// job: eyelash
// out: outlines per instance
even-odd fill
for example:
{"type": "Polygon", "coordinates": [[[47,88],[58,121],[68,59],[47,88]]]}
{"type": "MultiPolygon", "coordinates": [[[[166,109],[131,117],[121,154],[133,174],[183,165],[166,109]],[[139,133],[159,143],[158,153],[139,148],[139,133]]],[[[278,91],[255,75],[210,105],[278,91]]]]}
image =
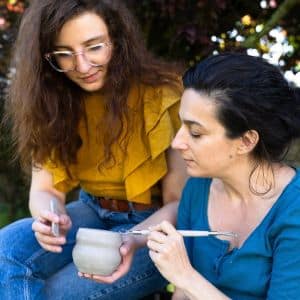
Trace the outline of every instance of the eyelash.
{"type": "Polygon", "coordinates": [[[195,139],[200,138],[202,135],[198,133],[196,134],[195,134],[191,132],[190,131],[190,136],[195,139]]]}

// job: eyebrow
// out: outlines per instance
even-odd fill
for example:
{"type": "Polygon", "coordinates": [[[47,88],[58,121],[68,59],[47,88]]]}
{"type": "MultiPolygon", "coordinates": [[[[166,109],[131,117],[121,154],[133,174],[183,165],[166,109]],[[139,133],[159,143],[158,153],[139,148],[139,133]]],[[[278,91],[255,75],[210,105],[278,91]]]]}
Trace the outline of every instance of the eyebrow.
{"type": "MultiPolygon", "coordinates": [[[[81,43],[82,45],[89,44],[89,43],[98,41],[101,42],[105,40],[106,36],[107,35],[98,35],[100,36],[93,37],[81,43]]],[[[65,45],[55,45],[55,48],[64,48],[72,50],[73,49],[69,46],[65,45]]]]}
{"type": "Polygon", "coordinates": [[[201,123],[196,121],[190,120],[184,120],[183,118],[182,122],[186,125],[190,126],[195,125],[205,128],[201,123]]]}

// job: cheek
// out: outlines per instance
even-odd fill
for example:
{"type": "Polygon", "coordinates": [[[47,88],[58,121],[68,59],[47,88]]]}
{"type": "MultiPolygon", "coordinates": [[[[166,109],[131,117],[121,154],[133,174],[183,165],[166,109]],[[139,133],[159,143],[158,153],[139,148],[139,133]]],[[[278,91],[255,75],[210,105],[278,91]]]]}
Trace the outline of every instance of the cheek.
{"type": "Polygon", "coordinates": [[[201,161],[205,164],[209,164],[213,163],[215,164],[219,164],[227,160],[231,153],[231,147],[223,140],[213,139],[203,139],[203,140],[196,142],[198,141],[193,142],[194,155],[196,156],[196,159],[201,161]]]}

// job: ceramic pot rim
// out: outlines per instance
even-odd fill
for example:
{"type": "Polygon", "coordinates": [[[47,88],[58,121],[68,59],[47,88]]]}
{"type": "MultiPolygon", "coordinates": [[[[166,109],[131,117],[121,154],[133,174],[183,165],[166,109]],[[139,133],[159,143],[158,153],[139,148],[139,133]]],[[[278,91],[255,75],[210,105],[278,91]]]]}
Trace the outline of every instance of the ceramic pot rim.
{"type": "Polygon", "coordinates": [[[94,239],[98,239],[117,240],[122,240],[121,235],[120,233],[106,230],[101,229],[85,228],[81,227],[80,229],[79,227],[77,234],[77,238],[86,238],[90,237],[94,239]]]}

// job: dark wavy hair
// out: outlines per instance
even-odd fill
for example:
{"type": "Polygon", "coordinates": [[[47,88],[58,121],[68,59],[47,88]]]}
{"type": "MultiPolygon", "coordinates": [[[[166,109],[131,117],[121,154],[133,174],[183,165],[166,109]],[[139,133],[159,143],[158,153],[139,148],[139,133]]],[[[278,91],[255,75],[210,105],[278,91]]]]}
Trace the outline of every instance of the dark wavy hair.
{"type": "Polygon", "coordinates": [[[259,140],[253,152],[254,157],[259,160],[274,162],[282,161],[292,141],[300,136],[300,106],[299,91],[290,86],[278,68],[270,64],[261,58],[238,53],[227,53],[214,56],[211,56],[186,72],[183,78],[183,83],[185,88],[192,88],[211,97],[216,100],[217,106],[217,118],[224,127],[229,138],[236,138],[242,136],[247,130],[256,130],[259,135],[259,140]]]}
{"type": "Polygon", "coordinates": [[[240,137],[249,130],[254,130],[258,132],[259,136],[259,140],[252,153],[255,164],[251,174],[263,163],[270,167],[272,162],[280,162],[284,159],[293,140],[300,137],[300,104],[299,89],[290,87],[288,83],[278,68],[259,57],[255,57],[239,53],[227,53],[209,57],[202,62],[187,71],[183,78],[183,83],[185,88],[191,88],[210,97],[216,101],[217,109],[217,118],[224,127],[226,131],[227,137],[232,138],[240,137]]]}
{"type": "MultiPolygon", "coordinates": [[[[114,160],[111,148],[114,143],[122,144],[125,139],[123,133],[123,128],[128,128],[128,111],[127,100],[130,87],[134,84],[144,84],[152,86],[167,85],[180,89],[179,76],[177,65],[164,62],[147,51],[140,33],[135,19],[121,0],[33,0],[23,16],[15,46],[14,64],[16,74],[11,85],[9,94],[6,104],[6,119],[12,120],[12,132],[13,142],[16,147],[16,154],[25,170],[32,165],[32,161],[37,164],[43,164],[48,158],[53,156],[66,166],[76,162],[76,154],[82,143],[78,133],[78,126],[80,119],[84,117],[83,100],[87,94],[79,87],[64,75],[53,70],[44,58],[44,54],[53,50],[56,37],[64,24],[69,20],[86,12],[93,12],[100,16],[106,23],[113,46],[113,52],[103,90],[105,94],[105,105],[107,112],[103,120],[99,120],[99,135],[104,142],[104,164],[114,160]]],[[[126,130],[125,137],[130,133],[126,130]]]]}

